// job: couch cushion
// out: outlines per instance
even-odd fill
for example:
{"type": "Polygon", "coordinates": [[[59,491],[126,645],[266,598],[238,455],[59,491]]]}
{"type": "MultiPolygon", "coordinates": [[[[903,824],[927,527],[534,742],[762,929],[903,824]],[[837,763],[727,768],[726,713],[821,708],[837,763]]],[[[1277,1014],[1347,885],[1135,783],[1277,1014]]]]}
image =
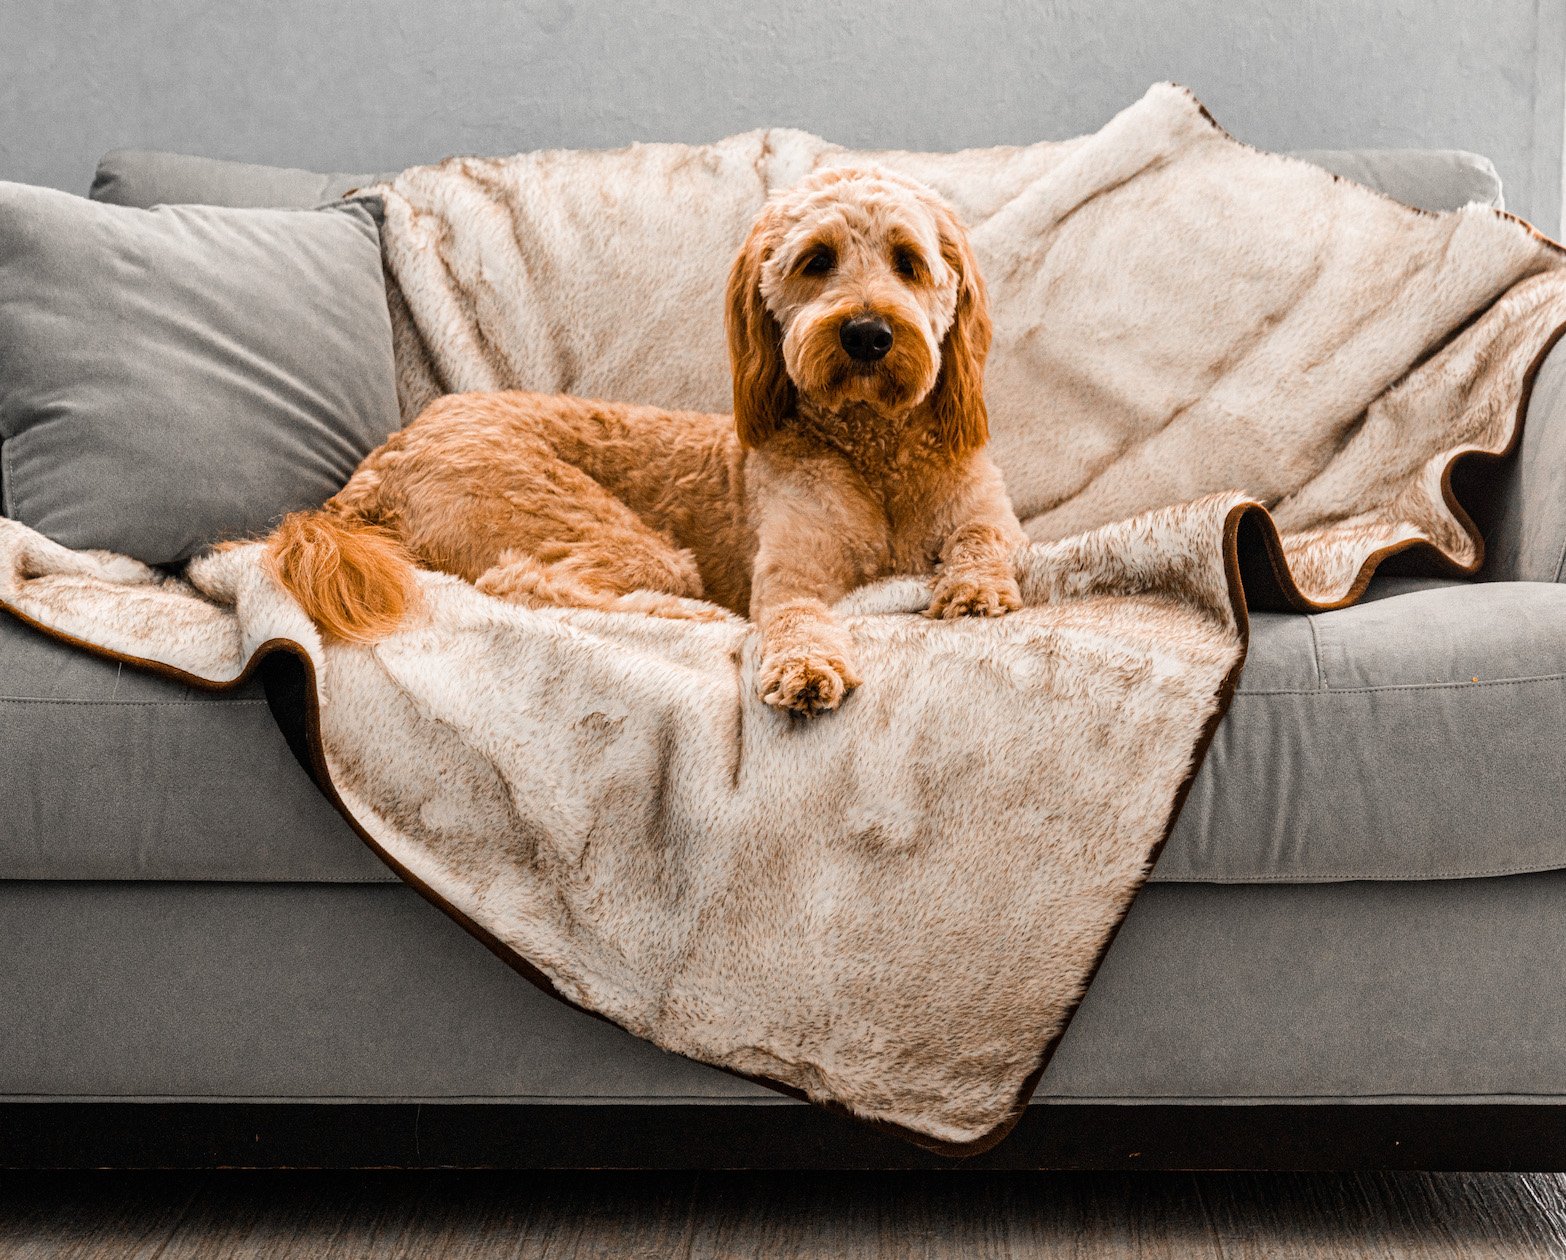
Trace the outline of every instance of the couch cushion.
{"type": "Polygon", "coordinates": [[[1453,210],[1474,202],[1500,209],[1504,207],[1502,184],[1494,165],[1482,155],[1456,150],[1387,149],[1383,150],[1302,150],[1291,154],[1346,178],[1358,182],[1414,207],[1432,211],[1453,210]]]}
{"type": "Polygon", "coordinates": [[[348,828],[292,757],[257,682],[221,694],[195,689],[61,645],[0,611],[0,879],[252,880],[274,878],[320,880],[392,878],[348,828]]]}
{"type": "MultiPolygon", "coordinates": [[[[1549,584],[1471,584],[1383,580],[1365,605],[1315,616],[1256,614],[1249,665],[1153,877],[1162,882],[1262,883],[1454,878],[1566,867],[1566,831],[1558,819],[1566,767],[1566,587],[1549,584]]],[[[0,836],[0,879],[387,881],[393,878],[318,794],[291,756],[256,686],[216,697],[76,653],[0,614],[0,798],[9,803],[0,836]]]]}
{"type": "Polygon", "coordinates": [[[100,204],[52,190],[0,183],[0,462],[2,510],[71,547],[107,547],[159,565],[186,558],[208,542],[260,532],[285,511],[318,504],[340,487],[363,457],[399,425],[392,343],[374,214],[363,204],[341,204],[318,212],[181,206],[142,210],[100,204]]]}
{"type": "Polygon", "coordinates": [[[229,207],[311,207],[340,198],[352,191],[375,182],[381,177],[369,174],[323,173],[147,150],[121,149],[109,152],[99,162],[90,190],[92,200],[132,207],[189,203],[229,207]]]}
{"type": "Polygon", "coordinates": [[[1155,873],[1163,881],[1274,882],[1475,877],[1566,867],[1566,827],[1561,826],[1560,795],[1566,765],[1566,586],[1541,583],[1382,583],[1382,598],[1311,618],[1287,613],[1256,615],[1252,651],[1230,713],[1218,731],[1155,873]]]}

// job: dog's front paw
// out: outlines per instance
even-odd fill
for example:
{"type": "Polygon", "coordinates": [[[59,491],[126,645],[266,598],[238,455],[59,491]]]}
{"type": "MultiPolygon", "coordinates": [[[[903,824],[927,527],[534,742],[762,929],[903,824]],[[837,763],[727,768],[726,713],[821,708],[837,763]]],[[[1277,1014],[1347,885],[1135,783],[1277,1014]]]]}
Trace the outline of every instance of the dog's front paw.
{"type": "Polygon", "coordinates": [[[1011,575],[986,575],[959,571],[942,574],[934,586],[930,605],[925,615],[932,618],[953,619],[969,616],[994,617],[1019,609],[1022,605],[1019,586],[1011,575]]]}
{"type": "Polygon", "coordinates": [[[818,645],[808,644],[777,650],[763,660],[758,681],[758,693],[765,703],[785,710],[810,716],[837,708],[849,692],[861,684],[862,679],[845,658],[818,645]]]}

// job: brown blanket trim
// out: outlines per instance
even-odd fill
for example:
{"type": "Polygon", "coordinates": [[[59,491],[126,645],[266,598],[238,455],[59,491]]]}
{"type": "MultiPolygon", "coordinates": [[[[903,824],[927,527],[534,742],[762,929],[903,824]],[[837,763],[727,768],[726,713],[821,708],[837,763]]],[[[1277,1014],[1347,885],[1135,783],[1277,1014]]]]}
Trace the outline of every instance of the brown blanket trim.
{"type": "MultiPolygon", "coordinates": [[[[1249,607],[1285,605],[1304,612],[1326,611],[1351,605],[1362,596],[1377,568],[1392,556],[1408,552],[1451,576],[1472,576],[1484,563],[1484,540],[1472,518],[1458,500],[1452,486],[1453,471],[1468,460],[1496,465],[1517,451],[1536,376],[1547,355],[1566,334],[1566,321],[1551,333],[1531,361],[1520,392],[1511,440],[1501,452],[1468,451],[1453,456],[1442,471],[1441,484],[1446,504],[1477,546],[1474,563],[1460,566],[1427,539],[1406,540],[1378,550],[1367,557],[1348,596],[1330,604],[1313,603],[1298,589],[1288,568],[1278,530],[1269,512],[1257,502],[1235,506],[1225,518],[1223,556],[1231,605],[1243,646],[1235,664],[1219,687],[1215,710],[1193,746],[1190,772],[1175,795],[1164,833],[1147,858],[1149,872],[1164,848],[1223,717],[1227,714],[1248,654],[1250,631],[1249,607]]],[[[0,598],[0,608],[40,632],[78,649],[205,690],[222,693],[249,682],[273,653],[291,656],[302,666],[304,681],[301,718],[309,769],[316,784],[364,843],[403,881],[456,922],[523,977],[558,1001],[610,1024],[615,1022],[562,996],[543,973],[394,860],[352,814],[339,795],[327,769],[320,724],[319,697],[313,662],[301,644],[289,639],[270,639],[255,648],[238,676],[227,682],[213,682],[170,666],[106,649],[44,625],[0,598]]],[[[1001,1142],[1017,1124],[1080,1006],[1080,998],[1054,1039],[1042,1047],[1036,1067],[1027,1077],[1007,1118],[982,1137],[967,1143],[947,1143],[884,1121],[865,1120],[839,1104],[824,1102],[814,1104],[933,1152],[955,1158],[981,1154],[1001,1142]]],[[[771,1079],[709,1065],[802,1101],[810,1101],[801,1090],[771,1079]]],[[[1085,994],[1124,922],[1124,915],[1109,933],[1083,987],[1085,994]]]]}
{"type": "MultiPolygon", "coordinates": [[[[1335,602],[1319,603],[1311,600],[1299,590],[1286,563],[1279,557],[1271,567],[1281,595],[1290,607],[1302,612],[1330,611],[1353,605],[1362,597],[1377,569],[1389,558],[1412,551],[1440,576],[1457,578],[1472,577],[1482,569],[1486,558],[1485,538],[1470,513],[1458,499],[1452,480],[1460,465],[1496,467],[1513,457],[1520,447],[1525,420],[1538,373],[1545,359],[1566,333],[1566,322],[1556,327],[1542,343],[1525,372],[1510,439],[1501,451],[1466,451],[1451,458],[1442,471],[1440,482],[1444,503],[1474,543],[1476,556],[1471,564],[1462,565],[1425,539],[1409,539],[1377,550],[1367,557],[1347,594],[1335,602]]],[[[1542,240],[1549,241],[1524,221],[1517,219],[1542,240]]]]}

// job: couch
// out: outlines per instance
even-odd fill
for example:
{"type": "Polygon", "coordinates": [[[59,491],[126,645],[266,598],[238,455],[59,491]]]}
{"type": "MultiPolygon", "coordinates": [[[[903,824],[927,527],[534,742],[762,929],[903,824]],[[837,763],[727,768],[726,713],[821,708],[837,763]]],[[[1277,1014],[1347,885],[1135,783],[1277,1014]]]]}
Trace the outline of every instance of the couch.
{"type": "MultiPolygon", "coordinates": [[[[969,1166],[1566,1168],[1566,830],[1558,803],[1566,761],[1566,346],[1539,371],[1518,458],[1501,468],[1466,468],[1459,487],[1487,529],[1490,556],[1477,581],[1442,580],[1388,566],[1360,606],[1313,616],[1260,611],[1244,677],[1148,887],[1141,893],[1015,1133],[969,1166]]],[[[0,1166],[145,1166],[906,1167],[947,1161],[648,1044],[540,992],[385,869],[320,795],[296,756],[288,699],[301,682],[283,657],[234,692],[205,693],[75,652],[0,615],[0,1166]]],[[[356,181],[131,153],[106,158],[93,193],[105,199],[309,203],[356,181]]],[[[1492,167],[1463,155],[1314,153],[1310,159],[1431,209],[1501,197],[1492,167]]]]}

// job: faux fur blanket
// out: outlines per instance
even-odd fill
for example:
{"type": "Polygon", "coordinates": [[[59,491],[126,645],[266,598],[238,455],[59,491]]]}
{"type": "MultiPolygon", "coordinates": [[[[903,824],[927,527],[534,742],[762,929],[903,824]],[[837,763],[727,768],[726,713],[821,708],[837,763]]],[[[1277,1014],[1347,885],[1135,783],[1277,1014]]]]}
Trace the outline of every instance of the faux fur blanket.
{"type": "Polygon", "coordinates": [[[701,625],[620,613],[518,609],[445,575],[422,574],[426,613],[377,647],[325,645],[247,547],[206,557],[175,580],[120,557],[69,552],[13,522],[0,523],[0,604],[57,635],[206,684],[232,683],[278,647],[309,665],[311,741],[318,777],[368,843],[468,928],[563,997],[669,1049],[793,1090],[947,1152],[982,1150],[1013,1124],[1161,844],[1238,673],[1245,649],[1247,582],[1308,610],[1356,599],[1382,557],[1414,546],[1447,572],[1475,571],[1483,544],[1449,488],[1458,457],[1511,450],[1534,368],[1566,319],[1564,254],[1519,221],[1477,206],[1443,216],[1416,212],[1296,160],[1259,153],[1227,137],[1185,91],[1163,84],[1089,138],[945,155],[849,152],[795,131],[756,132],[707,146],[646,145],[609,153],[552,152],[412,169],[381,190],[405,408],[448,390],[521,387],[716,410],[728,408],[720,296],[728,263],[766,193],[822,165],[876,161],[931,183],[965,216],[989,284],[997,332],[987,383],[996,457],[1034,540],[1017,561],[1025,608],[999,621],[933,622],[915,615],[928,596],[922,580],[882,582],[844,601],[866,682],[837,714],[794,721],[755,698],[756,634],[738,618],[701,625]]]}

